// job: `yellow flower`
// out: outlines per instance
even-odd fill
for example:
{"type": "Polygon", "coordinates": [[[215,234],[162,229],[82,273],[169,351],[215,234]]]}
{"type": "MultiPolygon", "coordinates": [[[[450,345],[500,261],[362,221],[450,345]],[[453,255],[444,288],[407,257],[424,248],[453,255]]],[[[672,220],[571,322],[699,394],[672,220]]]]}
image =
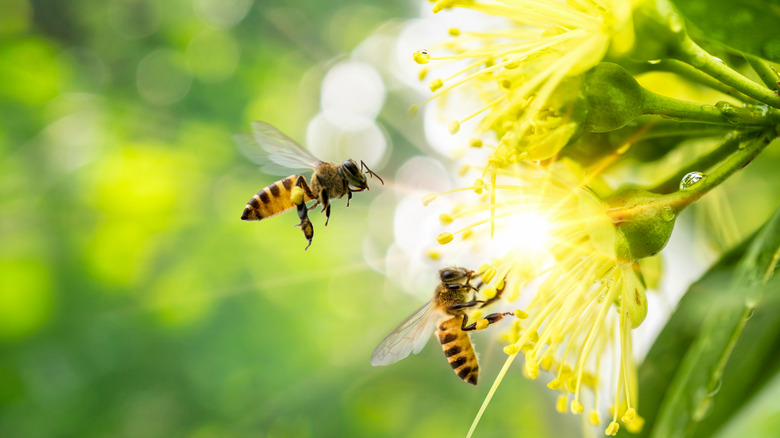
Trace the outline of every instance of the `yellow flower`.
{"type": "MultiPolygon", "coordinates": [[[[521,353],[525,358],[522,374],[534,380],[544,372],[551,376],[548,387],[559,392],[558,410],[587,415],[591,424],[606,424],[607,432],[617,432],[618,422],[637,427],[642,421],[636,413],[636,365],[633,360],[631,331],[643,321],[647,311],[644,284],[637,263],[618,260],[616,228],[606,214],[607,207],[587,186],[583,172],[572,162],[563,160],[544,167],[527,163],[498,169],[496,181],[488,184],[490,190],[474,205],[463,206],[447,216],[446,226],[461,226],[447,235],[452,236],[469,231],[474,242],[490,242],[484,224],[495,222],[495,244],[504,246],[504,253],[479,269],[488,292],[508,286],[502,298],[515,304],[519,318],[504,337],[509,358],[497,380],[491,394],[516,356],[521,353]],[[609,404],[613,407],[611,420],[601,419],[609,404]],[[535,291],[526,286],[534,278],[538,284],[535,291]],[[491,193],[498,196],[495,202],[490,201],[491,193]],[[611,393],[607,402],[602,399],[611,393]]],[[[465,187],[459,190],[470,191],[474,187],[465,187]]]]}
{"type": "Polygon", "coordinates": [[[438,0],[433,7],[434,12],[455,7],[470,9],[480,13],[507,18],[507,28],[479,31],[465,31],[461,29],[450,29],[451,38],[440,46],[418,51],[412,56],[417,63],[426,64],[432,61],[463,62],[463,67],[449,77],[431,79],[430,88],[434,93],[425,103],[458,89],[475,94],[484,104],[474,112],[450,123],[450,132],[456,133],[463,122],[482,115],[478,130],[495,132],[498,142],[492,154],[494,164],[503,165],[526,159],[541,160],[555,155],[577,131],[580,115],[574,105],[579,87],[579,75],[602,60],[606,52],[626,53],[633,45],[633,32],[631,18],[633,0],[579,1],[525,0],[438,0]]]}

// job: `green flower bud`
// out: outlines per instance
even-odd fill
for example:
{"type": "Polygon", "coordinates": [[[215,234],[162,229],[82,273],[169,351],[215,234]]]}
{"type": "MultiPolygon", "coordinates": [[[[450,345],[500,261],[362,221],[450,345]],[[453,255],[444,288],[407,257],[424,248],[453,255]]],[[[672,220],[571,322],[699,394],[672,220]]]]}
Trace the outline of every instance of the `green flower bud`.
{"type": "Polygon", "coordinates": [[[666,196],[636,189],[627,189],[606,200],[610,208],[607,213],[617,227],[616,250],[618,260],[631,261],[655,255],[665,247],[673,231],[675,220],[680,211],[668,206],[659,206],[664,203],[658,201],[666,196]]]}
{"type": "Polygon", "coordinates": [[[628,124],[643,113],[645,91],[638,83],[631,74],[622,67],[616,64],[603,62],[597,65],[586,74],[584,83],[581,89],[581,95],[584,99],[588,113],[583,125],[586,132],[604,132],[618,129],[628,124]]]}

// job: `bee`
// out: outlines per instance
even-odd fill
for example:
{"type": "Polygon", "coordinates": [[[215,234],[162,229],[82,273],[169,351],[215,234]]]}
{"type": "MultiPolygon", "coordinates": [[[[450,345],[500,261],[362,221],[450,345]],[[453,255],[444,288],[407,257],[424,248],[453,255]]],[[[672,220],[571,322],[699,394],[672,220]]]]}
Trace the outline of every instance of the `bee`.
{"type": "Polygon", "coordinates": [[[261,190],[250,199],[242,213],[241,219],[247,221],[257,221],[283,213],[296,207],[300,221],[299,226],[308,242],[306,249],[311,245],[314,233],[313,227],[307,212],[320,204],[326,215],[325,227],[328,225],[331,209],[330,201],[347,196],[347,208],[352,197],[352,193],[369,189],[366,176],[376,177],[384,185],[383,180],[360,161],[360,170],[356,161],[349,159],[340,164],[319,160],[296,142],[268,123],[256,120],[252,125],[252,134],[246,133],[238,134],[234,138],[240,150],[251,160],[264,165],[263,170],[275,173],[281,167],[289,169],[299,169],[312,168],[314,172],[308,185],[304,176],[296,174],[282,179],[261,190]],[[307,207],[308,201],[315,201],[312,205],[307,207]]]}
{"type": "MultiPolygon", "coordinates": [[[[474,271],[459,267],[443,269],[439,271],[440,282],[436,287],[433,298],[409,316],[378,345],[371,356],[371,365],[382,366],[394,363],[406,357],[411,353],[417,354],[426,344],[435,327],[445,355],[454,372],[464,381],[476,385],[478,380],[479,370],[478,362],[468,332],[487,327],[478,325],[478,321],[469,323],[466,310],[470,308],[481,308],[499,299],[504,287],[497,291],[495,296],[485,301],[475,300],[474,294],[479,288],[470,284],[474,271]]],[[[513,313],[492,313],[484,318],[489,325],[499,321],[504,317],[513,313]]]]}

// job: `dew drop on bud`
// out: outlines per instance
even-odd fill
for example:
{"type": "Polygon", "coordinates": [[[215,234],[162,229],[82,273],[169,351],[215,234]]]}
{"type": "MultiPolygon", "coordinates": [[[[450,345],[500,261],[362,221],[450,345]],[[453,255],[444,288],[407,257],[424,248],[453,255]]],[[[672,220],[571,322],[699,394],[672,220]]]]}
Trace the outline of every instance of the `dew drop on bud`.
{"type": "Polygon", "coordinates": [[[679,186],[680,190],[684,190],[690,188],[704,178],[704,174],[700,172],[696,171],[697,172],[691,172],[685,175],[682,179],[679,186]]]}
{"type": "Polygon", "coordinates": [[[421,49],[414,53],[413,56],[414,61],[419,64],[426,64],[429,62],[430,58],[430,53],[425,49],[421,49]]]}

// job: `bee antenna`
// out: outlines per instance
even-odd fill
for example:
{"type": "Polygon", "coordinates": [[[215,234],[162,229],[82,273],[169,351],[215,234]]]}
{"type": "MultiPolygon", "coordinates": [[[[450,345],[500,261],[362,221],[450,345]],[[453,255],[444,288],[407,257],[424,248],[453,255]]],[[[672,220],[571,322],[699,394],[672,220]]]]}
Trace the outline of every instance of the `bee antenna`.
{"type": "Polygon", "coordinates": [[[383,186],[384,184],[384,183],[381,177],[380,177],[375,173],[365,164],[363,160],[360,161],[361,165],[361,169],[364,169],[370,176],[375,177],[380,180],[383,186]]]}

